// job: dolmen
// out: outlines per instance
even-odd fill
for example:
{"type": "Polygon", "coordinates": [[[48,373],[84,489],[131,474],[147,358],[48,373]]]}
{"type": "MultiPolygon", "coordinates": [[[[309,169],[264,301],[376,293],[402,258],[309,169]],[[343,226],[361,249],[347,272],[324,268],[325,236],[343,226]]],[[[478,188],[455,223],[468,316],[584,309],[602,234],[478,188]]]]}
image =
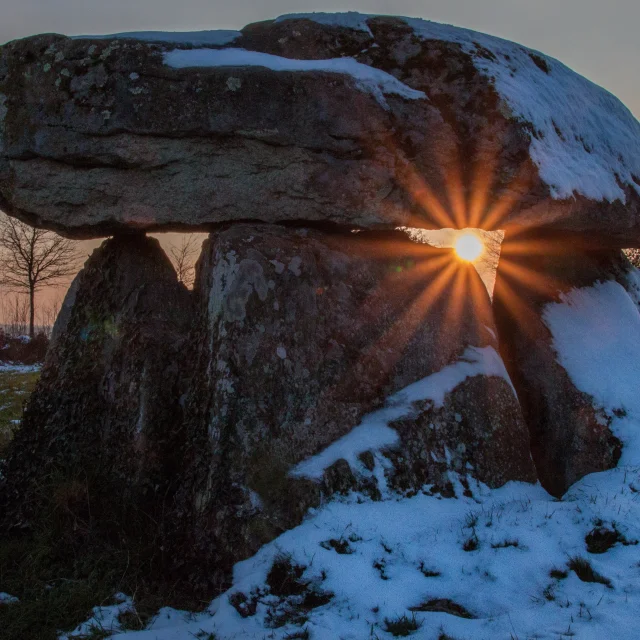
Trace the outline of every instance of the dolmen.
{"type": "Polygon", "coordinates": [[[633,269],[620,250],[640,246],[640,124],[615,97],[546,55],[498,38],[425,20],[349,13],[292,15],[248,26],[240,32],[141,33],[94,37],[36,36],[0,46],[0,206],[8,215],[77,239],[111,236],[91,256],[71,286],[59,317],[43,372],[2,468],[3,531],[27,530],[52,500],[104,533],[119,522],[119,533],[161,543],[169,570],[218,587],[228,581],[232,565],[301,521],[307,511],[340,494],[374,501],[423,491],[448,497],[471,495],[515,481],[537,483],[559,497],[580,477],[617,465],[622,447],[605,409],[571,377],[560,361],[545,314],[567,291],[613,280],[632,298],[633,269]],[[474,267],[447,250],[419,242],[412,230],[468,227],[505,233],[493,301],[474,267]],[[147,231],[207,231],[192,292],[181,284],[158,242],[147,231]]]}

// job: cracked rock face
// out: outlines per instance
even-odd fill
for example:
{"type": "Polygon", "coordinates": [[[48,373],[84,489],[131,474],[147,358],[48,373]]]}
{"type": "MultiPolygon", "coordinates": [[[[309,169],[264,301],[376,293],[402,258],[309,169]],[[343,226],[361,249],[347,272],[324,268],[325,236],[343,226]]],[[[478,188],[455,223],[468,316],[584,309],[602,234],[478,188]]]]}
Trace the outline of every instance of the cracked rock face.
{"type": "Polygon", "coordinates": [[[462,377],[441,399],[410,403],[388,424],[397,434],[389,444],[377,446],[377,426],[368,427],[364,445],[335,445],[376,410],[407,402],[395,394],[436,373],[449,380],[448,367],[467,359],[470,345],[497,357],[489,297],[473,267],[452,261],[451,252],[412,242],[401,232],[370,232],[334,234],[268,225],[238,225],[211,235],[199,264],[196,288],[200,311],[193,361],[197,372],[187,404],[189,439],[193,444],[188,473],[180,483],[185,492],[184,509],[197,523],[186,547],[211,553],[210,535],[218,539],[218,563],[249,556],[268,540],[298,523],[310,506],[317,506],[324,497],[358,488],[378,500],[389,488],[411,493],[429,487],[451,496],[456,478],[499,486],[510,480],[536,481],[528,447],[528,435],[512,385],[498,371],[462,377]],[[324,456],[320,471],[311,471],[316,456],[324,456]]]}
{"type": "Polygon", "coordinates": [[[298,17],[250,25],[240,33],[199,45],[148,41],[156,38],[71,39],[53,35],[35,36],[0,48],[0,205],[12,215],[73,237],[98,237],[124,228],[155,229],[203,228],[221,222],[242,221],[334,223],[364,228],[422,227],[426,228],[538,226],[592,233],[616,246],[639,245],[640,159],[637,153],[640,124],[613,98],[552,59],[499,39],[433,23],[399,18],[362,16],[360,22],[298,17]],[[568,117],[565,111],[578,100],[585,106],[582,120],[568,117]],[[538,97],[532,114],[517,100],[528,92],[538,97]],[[602,137],[592,138],[591,118],[601,122],[607,120],[602,137]],[[605,137],[615,130],[623,133],[620,140],[605,137]],[[596,171],[599,181],[583,180],[596,171]]]}
{"type": "MultiPolygon", "coordinates": [[[[590,287],[597,282],[615,281],[629,290],[628,274],[632,267],[622,252],[614,250],[594,250],[580,238],[553,238],[536,235],[504,239],[494,294],[494,313],[499,332],[502,356],[518,393],[524,415],[531,434],[531,449],[541,483],[553,495],[562,496],[571,485],[586,475],[615,467],[621,455],[621,444],[610,429],[611,418],[599,407],[592,396],[579,390],[561,364],[553,345],[553,336],[544,319],[545,308],[550,303],[560,302],[562,294],[581,287],[590,287]]],[[[602,327],[604,341],[610,328],[602,327]]]]}

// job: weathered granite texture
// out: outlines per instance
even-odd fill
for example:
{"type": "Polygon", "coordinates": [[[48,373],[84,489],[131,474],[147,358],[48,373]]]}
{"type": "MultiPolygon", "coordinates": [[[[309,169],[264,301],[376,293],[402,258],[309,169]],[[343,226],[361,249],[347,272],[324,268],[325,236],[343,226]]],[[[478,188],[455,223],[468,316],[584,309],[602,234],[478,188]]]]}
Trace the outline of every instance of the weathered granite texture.
{"type": "Polygon", "coordinates": [[[183,414],[180,398],[184,391],[184,356],[193,317],[191,294],[177,281],[175,271],[157,241],[140,234],[109,239],[90,257],[70,289],[57,322],[40,381],[31,396],[21,426],[11,446],[2,474],[6,481],[0,493],[9,506],[2,516],[3,528],[27,527],[45,503],[62,509],[77,509],[77,520],[88,528],[92,518],[100,532],[109,527],[127,529],[131,513],[148,524],[159,518],[175,490],[180,461],[183,414]],[[64,505],[65,491],[72,497],[73,505],[64,505]]]}
{"type": "Polygon", "coordinates": [[[378,500],[389,488],[411,493],[425,488],[452,496],[454,481],[474,484],[478,480],[496,488],[509,480],[535,481],[536,475],[529,453],[529,438],[515,394],[505,374],[483,370],[454,384],[441,405],[427,398],[408,407],[401,419],[389,425],[399,434],[395,443],[380,448],[374,427],[351,461],[338,454],[326,462],[324,474],[297,473],[298,465],[330,448],[393,395],[465,358],[468,346],[497,351],[489,297],[474,267],[455,261],[451,252],[412,242],[401,232],[370,232],[335,234],[269,225],[236,225],[212,235],[199,263],[196,291],[199,301],[198,334],[191,340],[198,353],[193,359],[196,374],[187,403],[189,439],[192,444],[181,500],[191,534],[185,546],[204,557],[212,553],[211,538],[218,540],[217,563],[252,554],[262,544],[299,522],[308,508],[335,494],[358,488],[378,500]]]}
{"type": "Polygon", "coordinates": [[[44,34],[0,47],[0,206],[14,216],[73,237],[99,237],[123,228],[152,229],[206,228],[221,222],[242,221],[337,223],[351,228],[442,227],[501,229],[516,226],[545,226],[560,231],[579,231],[616,246],[640,246],[640,124],[616,99],[552,59],[501,39],[425,21],[363,15],[360,24],[338,18],[332,22],[306,16],[248,25],[235,40],[194,50],[192,45],[124,38],[76,39],[44,34]],[[222,47],[226,58],[212,67],[207,55],[222,47]],[[575,117],[574,104],[581,104],[580,119],[575,117]]]}

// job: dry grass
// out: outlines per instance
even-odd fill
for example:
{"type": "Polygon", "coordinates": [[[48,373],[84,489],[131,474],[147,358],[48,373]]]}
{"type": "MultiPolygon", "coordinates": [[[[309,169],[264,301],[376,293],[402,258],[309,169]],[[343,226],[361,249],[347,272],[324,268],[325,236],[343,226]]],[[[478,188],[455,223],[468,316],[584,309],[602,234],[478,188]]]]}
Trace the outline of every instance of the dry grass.
{"type": "Polygon", "coordinates": [[[19,426],[19,421],[22,417],[23,405],[33,390],[40,376],[40,372],[19,373],[21,372],[0,371],[0,456],[12,438],[15,431],[19,426]]]}

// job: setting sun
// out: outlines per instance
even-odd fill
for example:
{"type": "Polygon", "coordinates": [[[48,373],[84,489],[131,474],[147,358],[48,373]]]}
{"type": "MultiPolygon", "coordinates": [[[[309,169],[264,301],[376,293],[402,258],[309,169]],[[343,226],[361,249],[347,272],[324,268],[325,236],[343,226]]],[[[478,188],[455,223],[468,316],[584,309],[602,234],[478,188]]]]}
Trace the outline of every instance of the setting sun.
{"type": "Polygon", "coordinates": [[[472,262],[479,258],[484,249],[484,245],[481,239],[476,235],[472,233],[466,233],[459,236],[456,240],[454,246],[456,253],[461,260],[472,262]]]}

